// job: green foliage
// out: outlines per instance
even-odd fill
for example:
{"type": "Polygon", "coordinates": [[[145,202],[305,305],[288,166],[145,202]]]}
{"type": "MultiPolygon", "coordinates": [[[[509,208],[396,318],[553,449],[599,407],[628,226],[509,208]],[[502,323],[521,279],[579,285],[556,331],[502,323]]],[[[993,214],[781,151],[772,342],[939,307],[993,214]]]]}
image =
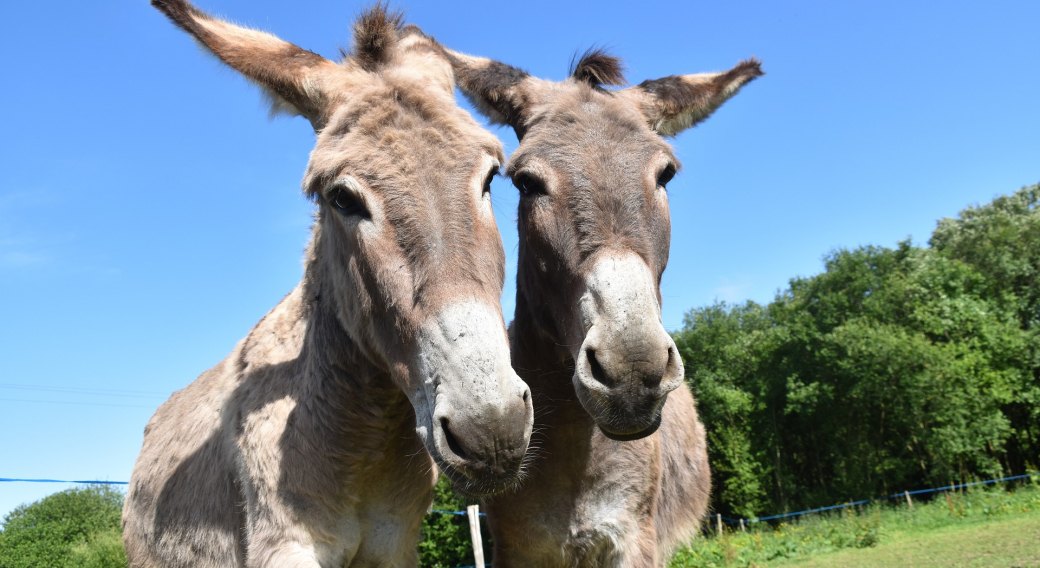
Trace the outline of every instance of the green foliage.
{"type": "Polygon", "coordinates": [[[120,528],[111,528],[102,532],[96,533],[86,540],[72,547],[70,558],[67,567],[72,568],[109,568],[126,567],[128,563],[122,540],[122,534],[120,528]]]}
{"type": "MultiPolygon", "coordinates": [[[[35,503],[20,506],[7,515],[0,533],[0,568],[121,568],[128,565],[123,545],[120,520],[124,494],[107,486],[87,486],[53,494],[35,503]]],[[[420,566],[426,568],[450,568],[475,564],[467,517],[459,515],[429,514],[423,520],[423,541],[419,544],[420,566]]],[[[453,492],[450,482],[442,476],[435,488],[434,510],[462,511],[475,502],[453,492]]],[[[492,544],[486,523],[482,523],[485,555],[490,560],[492,544]]]]}
{"type": "Polygon", "coordinates": [[[51,495],[37,502],[16,508],[5,517],[0,535],[0,568],[114,568],[127,565],[120,535],[120,521],[123,498],[122,493],[107,486],[88,486],[83,488],[74,488],[51,495]]]}
{"type": "MultiPolygon", "coordinates": [[[[422,525],[423,538],[419,545],[419,565],[423,568],[449,568],[474,565],[474,557],[467,516],[432,513],[424,518],[422,525]]],[[[468,505],[477,504],[476,500],[468,499],[454,492],[450,481],[442,475],[434,489],[433,509],[447,511],[465,511],[468,505]]],[[[493,545],[486,522],[481,522],[485,560],[490,561],[493,545]]]]}
{"type": "Polygon", "coordinates": [[[749,525],[745,533],[728,526],[721,537],[716,535],[696,540],[678,552],[669,563],[670,568],[748,567],[779,563],[789,559],[802,559],[844,549],[869,548],[907,536],[911,538],[947,527],[987,522],[991,519],[1040,514],[1040,485],[1024,485],[1014,492],[998,488],[982,489],[953,493],[948,504],[944,497],[938,497],[929,502],[918,501],[911,510],[900,500],[832,513],[807,516],[774,527],[765,523],[749,525]]]}
{"type": "Polygon", "coordinates": [[[946,484],[951,480],[995,476],[1035,468],[1040,457],[1040,219],[1040,186],[1033,186],[985,205],[966,209],[958,220],[941,220],[928,249],[901,242],[897,248],[871,247],[835,251],[825,258],[825,272],[808,278],[797,278],[767,306],[718,304],[688,312],[683,330],[674,334],[707,430],[714,477],[714,507],[725,515],[746,517],[888,493],[902,489],[946,484]]]}

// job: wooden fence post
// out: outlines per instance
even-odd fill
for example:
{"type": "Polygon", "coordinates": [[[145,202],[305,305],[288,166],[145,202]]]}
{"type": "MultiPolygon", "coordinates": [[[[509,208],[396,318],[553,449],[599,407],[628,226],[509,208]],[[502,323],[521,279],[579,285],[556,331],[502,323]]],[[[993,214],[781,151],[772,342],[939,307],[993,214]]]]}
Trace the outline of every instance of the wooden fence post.
{"type": "Polygon", "coordinates": [[[745,525],[744,520],[742,517],[739,522],[740,524],[740,528],[741,532],[745,532],[745,525]]]}
{"type": "Polygon", "coordinates": [[[908,491],[904,491],[905,496],[908,506],[912,511],[913,507],[912,500],[910,495],[908,491]]]}
{"type": "Polygon", "coordinates": [[[717,532],[718,536],[722,536],[722,521],[721,514],[717,514],[717,532]]]}
{"type": "Polygon", "coordinates": [[[475,560],[475,564],[478,568],[482,568],[485,564],[479,518],[479,505],[471,505],[467,507],[467,515],[469,522],[471,537],[475,560]]]}

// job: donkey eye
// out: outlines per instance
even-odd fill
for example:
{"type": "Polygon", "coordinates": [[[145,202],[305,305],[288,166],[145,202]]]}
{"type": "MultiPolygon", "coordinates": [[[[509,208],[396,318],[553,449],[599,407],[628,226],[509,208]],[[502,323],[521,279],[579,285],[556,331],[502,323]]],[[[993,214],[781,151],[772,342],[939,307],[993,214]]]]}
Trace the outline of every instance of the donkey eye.
{"type": "Polygon", "coordinates": [[[662,172],[658,175],[657,182],[657,186],[661,188],[665,188],[668,182],[672,180],[676,173],[676,167],[672,164],[668,164],[662,172]]]}
{"type": "Polygon", "coordinates": [[[329,198],[329,203],[334,207],[342,214],[348,216],[357,216],[365,218],[369,218],[370,216],[368,211],[358,197],[351,192],[336,188],[329,198]]]}
{"type": "Polygon", "coordinates": [[[498,173],[498,168],[496,167],[491,169],[486,177],[483,185],[482,196],[490,195],[491,191],[491,184],[493,180],[498,173]]]}
{"type": "Polygon", "coordinates": [[[513,184],[519,191],[522,197],[529,197],[547,194],[545,186],[541,180],[530,174],[526,173],[521,173],[513,177],[513,184]]]}

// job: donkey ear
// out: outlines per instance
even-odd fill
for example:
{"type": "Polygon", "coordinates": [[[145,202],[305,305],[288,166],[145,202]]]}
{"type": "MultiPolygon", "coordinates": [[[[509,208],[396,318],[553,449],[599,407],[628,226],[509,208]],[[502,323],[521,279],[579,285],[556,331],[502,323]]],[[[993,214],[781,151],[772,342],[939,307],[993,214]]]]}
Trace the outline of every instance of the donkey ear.
{"type": "Polygon", "coordinates": [[[513,126],[518,138],[522,138],[524,129],[523,119],[524,109],[529,103],[534,85],[538,81],[523,70],[489,59],[467,55],[444,48],[454,71],[457,85],[478,110],[493,123],[513,126]]]}
{"type": "Polygon", "coordinates": [[[742,62],[727,72],[670,76],[654,80],[649,80],[620,92],[626,96],[634,99],[641,109],[651,128],[663,136],[672,136],[704,120],[727,100],[738,92],[743,85],[765,73],[760,70],[761,62],[754,58],[742,62]]]}
{"type": "Polygon", "coordinates": [[[201,44],[225,63],[240,72],[263,88],[272,98],[272,111],[284,111],[305,116],[318,130],[324,124],[322,84],[338,68],[336,64],[315,53],[305,50],[265,32],[240,27],[212,17],[185,0],[151,0],[151,4],[168,16],[174,23],[190,34],[201,44]]]}

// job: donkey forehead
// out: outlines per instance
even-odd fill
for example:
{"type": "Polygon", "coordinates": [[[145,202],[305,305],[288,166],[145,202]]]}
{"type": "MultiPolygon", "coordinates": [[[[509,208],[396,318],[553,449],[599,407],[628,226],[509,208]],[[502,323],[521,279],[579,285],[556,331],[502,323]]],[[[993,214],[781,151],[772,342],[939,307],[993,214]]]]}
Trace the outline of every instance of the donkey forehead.
{"type": "Polygon", "coordinates": [[[625,173],[642,178],[644,168],[661,158],[675,160],[671,147],[648,127],[645,120],[633,104],[612,92],[570,82],[554,85],[532,113],[526,133],[510,163],[510,172],[514,172],[528,163],[546,161],[550,167],[566,169],[582,178],[595,177],[602,173],[625,173]]]}
{"type": "Polygon", "coordinates": [[[355,93],[340,104],[319,136],[308,167],[307,192],[313,194],[321,189],[310,184],[328,182],[345,173],[378,179],[391,178],[412,186],[423,173],[456,171],[467,172],[482,168],[487,156],[504,161],[502,146],[498,139],[477,124],[470,115],[458,107],[452,96],[437,89],[428,89],[409,81],[380,81],[359,93],[355,93]]]}

